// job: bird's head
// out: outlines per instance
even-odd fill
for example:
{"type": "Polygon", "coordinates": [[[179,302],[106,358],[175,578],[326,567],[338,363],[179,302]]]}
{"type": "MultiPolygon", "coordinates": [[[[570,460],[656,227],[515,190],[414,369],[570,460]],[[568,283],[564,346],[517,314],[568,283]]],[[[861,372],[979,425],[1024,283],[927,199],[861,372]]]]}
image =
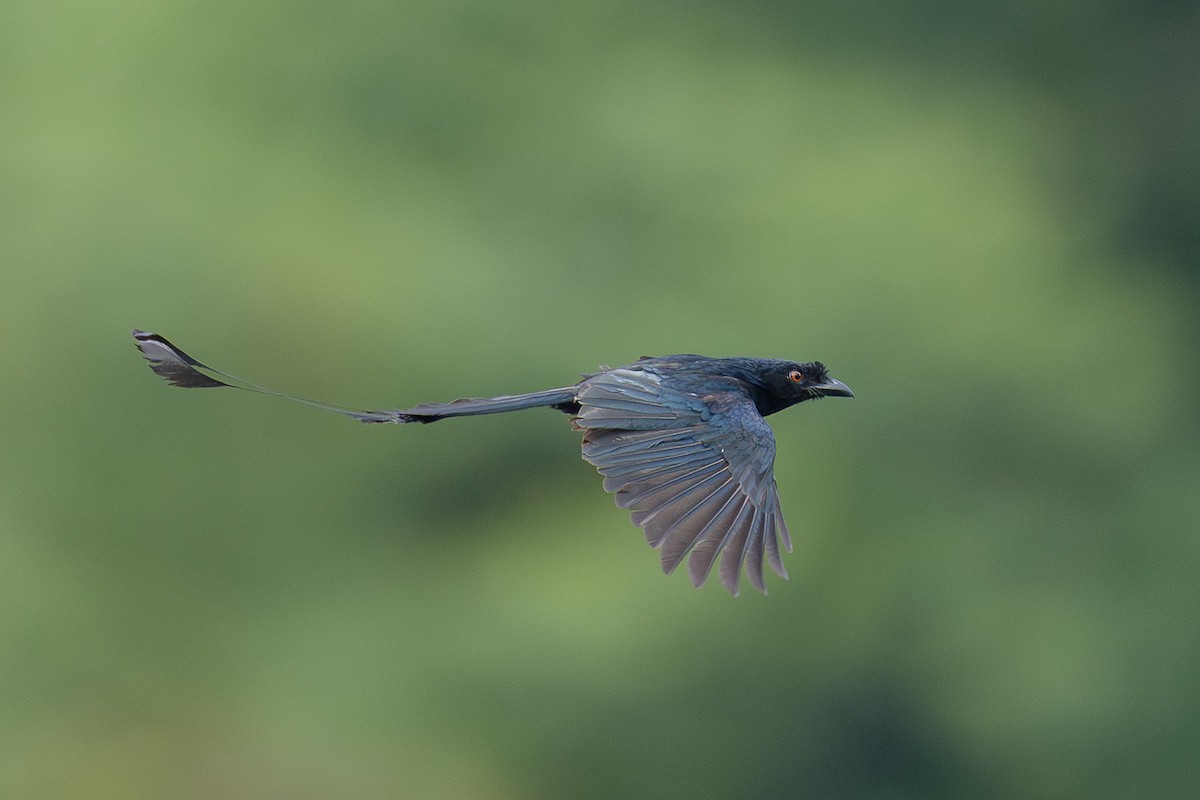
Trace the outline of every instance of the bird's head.
{"type": "Polygon", "coordinates": [[[761,373],[763,387],[768,397],[757,400],[762,414],[773,413],[805,400],[818,399],[825,397],[854,397],[853,392],[843,383],[829,376],[827,369],[821,362],[808,362],[768,361],[761,373]]]}

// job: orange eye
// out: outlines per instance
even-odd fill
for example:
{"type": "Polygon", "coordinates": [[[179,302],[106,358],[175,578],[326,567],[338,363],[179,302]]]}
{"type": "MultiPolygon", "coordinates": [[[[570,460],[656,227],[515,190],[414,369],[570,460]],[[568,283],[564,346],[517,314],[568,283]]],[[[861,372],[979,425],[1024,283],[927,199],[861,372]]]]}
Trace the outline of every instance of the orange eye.
{"type": "Polygon", "coordinates": [[[798,370],[792,370],[788,375],[789,380],[795,383],[800,383],[804,381],[804,375],[798,370]]]}

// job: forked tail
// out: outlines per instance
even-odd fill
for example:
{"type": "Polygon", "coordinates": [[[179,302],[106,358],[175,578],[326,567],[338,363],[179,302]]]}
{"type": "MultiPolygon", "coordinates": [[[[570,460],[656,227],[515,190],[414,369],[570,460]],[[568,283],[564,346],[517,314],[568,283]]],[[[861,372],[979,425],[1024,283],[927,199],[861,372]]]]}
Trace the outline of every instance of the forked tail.
{"type": "Polygon", "coordinates": [[[133,329],[132,334],[138,348],[149,364],[152,370],[173,385],[185,388],[208,388],[223,387],[236,388],[281,398],[345,415],[366,423],[427,423],[450,417],[499,413],[543,406],[554,407],[564,411],[574,411],[576,387],[572,386],[519,395],[488,398],[465,398],[446,403],[424,403],[409,409],[372,411],[347,408],[287,394],[257,385],[199,362],[161,336],[155,333],[133,329]]]}

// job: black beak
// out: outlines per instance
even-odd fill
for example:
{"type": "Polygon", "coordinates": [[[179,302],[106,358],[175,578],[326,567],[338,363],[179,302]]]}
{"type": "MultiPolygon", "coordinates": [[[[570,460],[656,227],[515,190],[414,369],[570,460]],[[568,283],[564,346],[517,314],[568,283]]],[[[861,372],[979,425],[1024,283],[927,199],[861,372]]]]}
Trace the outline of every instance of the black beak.
{"type": "Polygon", "coordinates": [[[843,383],[833,378],[826,378],[825,381],[812,387],[824,397],[842,397],[853,398],[854,395],[851,389],[843,383]]]}

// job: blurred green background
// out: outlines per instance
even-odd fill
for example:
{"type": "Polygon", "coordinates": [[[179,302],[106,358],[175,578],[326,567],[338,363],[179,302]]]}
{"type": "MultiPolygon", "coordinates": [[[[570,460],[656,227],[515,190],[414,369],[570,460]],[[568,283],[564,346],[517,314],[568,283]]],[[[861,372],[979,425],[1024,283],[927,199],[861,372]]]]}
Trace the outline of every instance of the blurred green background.
{"type": "Polygon", "coordinates": [[[0,796],[106,798],[1192,798],[1200,739],[1200,419],[1196,412],[1200,225],[1200,10],[1195,3],[552,2],[85,2],[0,4],[0,466],[0,796]],[[133,325],[162,332],[210,363],[274,387],[349,405],[381,407],[560,386],[597,366],[679,351],[821,359],[859,395],[774,416],[781,495],[798,546],[766,598],[663,576],[640,534],[605,494],[562,415],[545,410],[411,428],[372,427],[247,393],[173,391],[147,371],[127,334],[133,325]]]}

